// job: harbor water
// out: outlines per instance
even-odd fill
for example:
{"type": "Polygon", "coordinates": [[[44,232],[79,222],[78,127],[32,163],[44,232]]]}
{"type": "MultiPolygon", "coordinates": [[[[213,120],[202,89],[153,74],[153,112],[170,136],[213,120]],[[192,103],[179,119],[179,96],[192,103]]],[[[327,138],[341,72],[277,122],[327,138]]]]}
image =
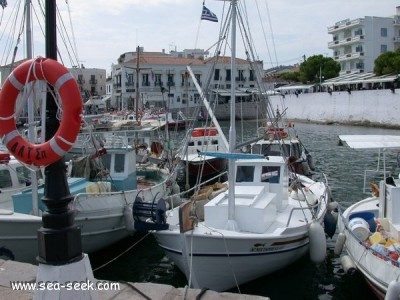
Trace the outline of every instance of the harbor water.
{"type": "MultiPolygon", "coordinates": [[[[327,239],[327,257],[324,263],[318,266],[314,265],[307,256],[290,266],[277,272],[240,286],[240,291],[233,288],[230,292],[267,296],[274,300],[299,299],[343,299],[359,300],[376,299],[358,271],[353,274],[345,274],[340,263],[340,258],[333,253],[336,236],[327,239]]],[[[372,170],[376,169],[377,153],[369,150],[361,151],[338,145],[338,136],[344,134],[355,134],[400,135],[400,130],[365,127],[295,123],[295,130],[307,149],[312,155],[316,168],[327,175],[333,199],[345,207],[366,197],[370,191],[368,182],[366,192],[363,193],[364,169],[372,170]]],[[[186,278],[170,260],[164,254],[150,234],[137,233],[133,236],[122,241],[100,252],[94,253],[90,257],[95,278],[115,281],[148,282],[169,284],[179,288],[187,285],[186,278]]],[[[247,121],[244,126],[238,124],[237,130],[238,142],[253,137],[256,127],[256,121],[247,121]]],[[[389,153],[388,158],[392,161],[389,166],[396,165],[397,153],[389,153]]],[[[184,133],[180,132],[175,138],[180,141],[184,133]]],[[[221,123],[224,130],[228,130],[228,123],[221,123]]]]}

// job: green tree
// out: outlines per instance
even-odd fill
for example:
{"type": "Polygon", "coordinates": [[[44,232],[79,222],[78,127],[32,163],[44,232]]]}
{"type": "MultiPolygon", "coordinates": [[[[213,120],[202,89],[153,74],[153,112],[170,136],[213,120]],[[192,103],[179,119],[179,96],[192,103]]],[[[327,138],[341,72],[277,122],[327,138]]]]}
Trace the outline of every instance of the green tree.
{"type": "Polygon", "coordinates": [[[400,72],[400,49],[399,49],[394,52],[390,51],[389,51],[377,57],[376,61],[375,59],[374,73],[379,76],[382,75],[390,74],[394,73],[399,74],[400,72]]]}
{"type": "Polygon", "coordinates": [[[324,55],[315,55],[310,57],[302,63],[300,65],[300,79],[302,83],[318,83],[321,81],[339,76],[340,66],[334,59],[327,57],[322,56],[324,55]]]}
{"type": "Polygon", "coordinates": [[[300,72],[286,72],[284,73],[283,73],[279,76],[283,79],[292,82],[299,82],[300,80],[300,72]]]}

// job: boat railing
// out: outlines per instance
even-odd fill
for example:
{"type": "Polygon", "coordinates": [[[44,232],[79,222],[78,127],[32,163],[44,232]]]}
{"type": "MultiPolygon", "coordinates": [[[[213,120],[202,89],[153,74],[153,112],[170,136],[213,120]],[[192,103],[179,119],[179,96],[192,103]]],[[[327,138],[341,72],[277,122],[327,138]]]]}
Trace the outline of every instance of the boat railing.
{"type": "MultiPolygon", "coordinates": [[[[317,213],[321,210],[321,206],[324,202],[326,208],[331,197],[331,194],[329,188],[328,180],[325,173],[319,173],[325,186],[325,190],[324,192],[315,204],[311,205],[307,205],[307,207],[295,207],[291,209],[288,220],[286,226],[287,227],[288,227],[291,221],[292,216],[295,210],[304,210],[306,209],[311,211],[314,216],[316,211],[317,213]]],[[[318,181],[314,182],[317,183],[317,182],[318,181]]]]}
{"type": "Polygon", "coordinates": [[[317,204],[307,206],[306,208],[304,207],[293,207],[290,212],[289,217],[287,222],[286,227],[289,227],[290,221],[291,223],[292,216],[294,212],[294,211],[307,209],[309,210],[314,209],[318,209],[318,208],[320,205],[320,203],[315,203],[317,204]]]}
{"type": "Polygon", "coordinates": [[[370,189],[369,187],[371,182],[375,180],[378,181],[383,180],[391,175],[391,171],[375,169],[376,170],[364,170],[363,190],[363,193],[366,194],[371,194],[370,189]]]}

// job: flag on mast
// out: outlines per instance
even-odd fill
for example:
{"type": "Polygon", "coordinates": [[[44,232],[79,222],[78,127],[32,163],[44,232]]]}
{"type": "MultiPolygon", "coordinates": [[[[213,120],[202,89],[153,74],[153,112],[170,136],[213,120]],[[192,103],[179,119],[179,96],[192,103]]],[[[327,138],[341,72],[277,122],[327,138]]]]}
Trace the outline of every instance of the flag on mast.
{"type": "Polygon", "coordinates": [[[206,20],[214,22],[218,22],[218,19],[216,15],[203,5],[202,15],[201,16],[201,20],[206,20]]]}

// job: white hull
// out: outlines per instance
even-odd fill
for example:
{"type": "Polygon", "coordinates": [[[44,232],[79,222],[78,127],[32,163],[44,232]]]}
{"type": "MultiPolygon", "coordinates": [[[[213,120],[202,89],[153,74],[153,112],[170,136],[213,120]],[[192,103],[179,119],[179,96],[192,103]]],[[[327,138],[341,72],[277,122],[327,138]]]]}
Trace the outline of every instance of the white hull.
{"type": "MultiPolygon", "coordinates": [[[[10,259],[23,262],[37,264],[38,248],[37,231],[42,225],[42,221],[41,217],[33,217],[29,218],[25,215],[17,214],[13,214],[6,218],[0,217],[0,258],[5,259],[10,259]]],[[[81,228],[82,248],[85,253],[92,253],[110,245],[128,236],[130,233],[126,230],[123,216],[116,216],[114,217],[105,217],[94,220],[77,219],[75,222],[77,226],[81,228]],[[96,230],[88,231],[91,228],[96,228],[96,230]]]]}
{"type": "MultiPolygon", "coordinates": [[[[224,197],[222,193],[207,203],[204,210],[205,221],[200,222],[191,230],[181,234],[180,211],[179,207],[167,213],[167,223],[171,225],[168,230],[153,232],[159,245],[185,275],[192,288],[206,288],[218,291],[224,291],[281,269],[291,264],[306,254],[309,250],[309,227],[313,218],[304,201],[298,201],[289,197],[283,204],[282,208],[277,212],[273,203],[269,203],[262,214],[258,214],[263,202],[260,198],[256,203],[253,211],[250,202],[242,203],[236,207],[237,220],[240,227],[254,228],[253,232],[249,230],[228,230],[218,224],[225,224],[226,208],[219,199],[224,197]],[[214,207],[217,212],[218,220],[216,221],[213,213],[214,207]],[[207,212],[211,213],[211,219],[207,220],[207,212]],[[277,213],[268,212],[268,206],[277,213]],[[263,232],[256,232],[261,228],[265,228],[263,232]],[[211,223],[216,225],[210,227],[211,223]]],[[[324,197],[325,185],[303,178],[304,182],[320,200],[316,218],[317,222],[322,223],[326,208],[326,201],[324,197]]],[[[257,186],[247,187],[242,190],[257,189],[257,186]]],[[[198,207],[195,214],[199,215],[198,207]]]]}
{"type": "Polygon", "coordinates": [[[279,238],[272,235],[255,235],[251,237],[245,234],[241,236],[226,236],[221,239],[221,234],[230,233],[222,231],[210,235],[210,231],[201,233],[197,231],[192,235],[190,232],[180,235],[172,233],[157,234],[157,240],[167,254],[186,275],[187,279],[191,278],[191,288],[208,288],[217,291],[224,291],[236,286],[250,281],[281,269],[291,264],[303,256],[308,252],[308,242],[306,227],[301,234],[294,235],[290,238],[286,237],[279,238]],[[182,249],[177,249],[175,245],[181,245],[182,249]],[[194,248],[192,262],[190,254],[194,248]],[[211,237],[215,234],[215,240],[211,237]],[[265,245],[258,247],[254,245],[265,245]]]}
{"type": "MultiPolygon", "coordinates": [[[[347,253],[350,257],[357,268],[369,282],[375,293],[385,295],[389,285],[392,281],[396,281],[400,275],[400,271],[399,264],[394,261],[388,260],[378,257],[376,252],[372,251],[370,247],[360,242],[347,226],[345,226],[343,218],[339,218],[338,226],[339,232],[343,232],[346,237],[345,247],[347,253]]],[[[375,212],[378,217],[378,210],[377,205],[379,201],[376,197],[363,200],[346,209],[343,215],[344,220],[347,218],[353,213],[369,211],[367,212],[375,212]]]]}
{"type": "MultiPolygon", "coordinates": [[[[75,212],[75,223],[81,230],[82,250],[86,253],[91,253],[111,245],[133,233],[127,230],[128,220],[125,219],[124,210],[126,205],[131,206],[139,192],[138,190],[131,191],[97,194],[86,193],[77,195],[72,205],[75,212]]],[[[35,263],[38,255],[38,248],[37,231],[42,225],[42,218],[26,214],[15,213],[11,211],[0,210],[0,258],[7,259],[11,259],[22,262],[35,263]]],[[[165,183],[163,182],[149,189],[139,191],[142,197],[151,201],[156,194],[165,195],[165,183]]]]}

